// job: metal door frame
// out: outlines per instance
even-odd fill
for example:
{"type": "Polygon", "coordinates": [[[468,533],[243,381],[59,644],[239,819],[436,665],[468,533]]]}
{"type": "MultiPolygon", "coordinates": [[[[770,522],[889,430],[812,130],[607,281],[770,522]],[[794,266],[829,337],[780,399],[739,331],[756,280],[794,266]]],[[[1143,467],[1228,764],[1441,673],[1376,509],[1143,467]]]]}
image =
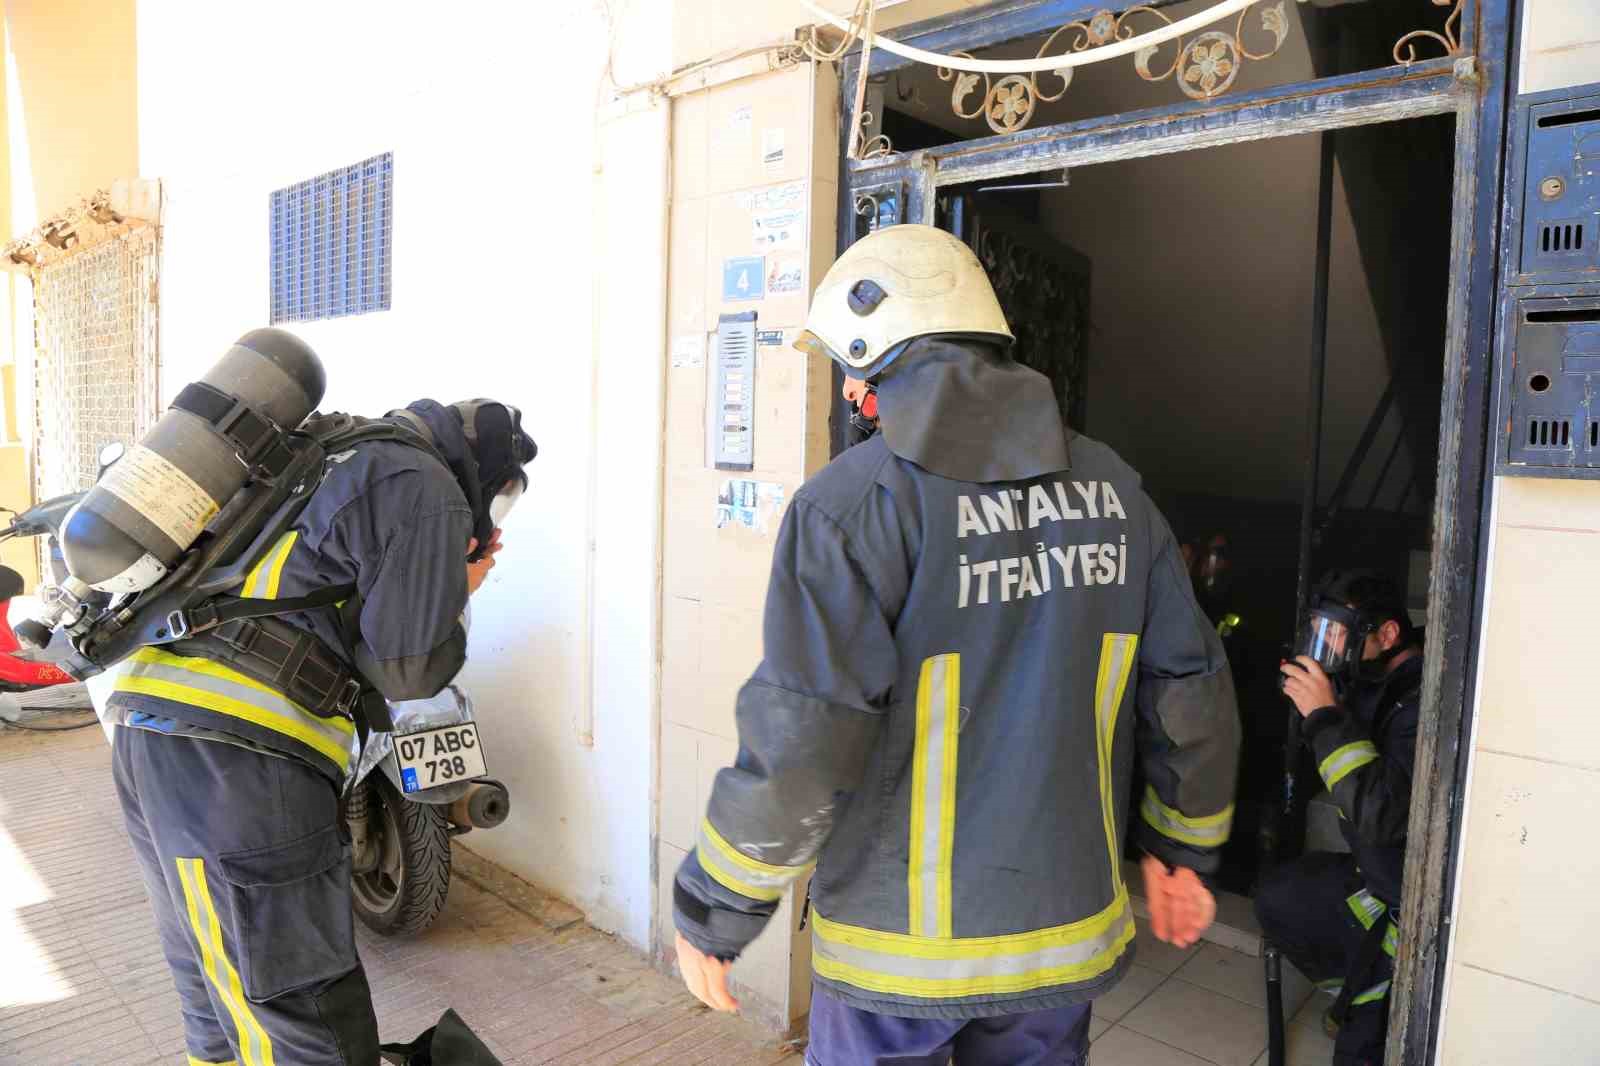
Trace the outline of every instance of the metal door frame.
{"type": "MultiPolygon", "coordinates": [[[[849,115],[841,114],[838,248],[854,242],[857,196],[888,185],[901,190],[903,220],[933,223],[937,193],[942,186],[1441,114],[1456,115],[1449,291],[1428,640],[1401,925],[1409,931],[1397,961],[1387,1062],[1392,1066],[1431,1063],[1437,1047],[1464,795],[1465,741],[1471,730],[1493,470],[1489,423],[1508,94],[1516,58],[1515,0],[1462,0],[1461,56],[1288,85],[1234,96],[1111,115],[860,161],[848,160],[849,115]]],[[[1081,0],[1001,0],[995,4],[903,27],[893,37],[932,52],[971,51],[1088,18],[1106,4],[1081,0]]],[[[858,49],[841,61],[841,111],[847,110],[862,70],[858,49]]],[[[872,52],[869,76],[909,66],[911,62],[880,49],[872,52]]],[[[842,447],[842,426],[835,416],[835,452],[842,447]]]]}

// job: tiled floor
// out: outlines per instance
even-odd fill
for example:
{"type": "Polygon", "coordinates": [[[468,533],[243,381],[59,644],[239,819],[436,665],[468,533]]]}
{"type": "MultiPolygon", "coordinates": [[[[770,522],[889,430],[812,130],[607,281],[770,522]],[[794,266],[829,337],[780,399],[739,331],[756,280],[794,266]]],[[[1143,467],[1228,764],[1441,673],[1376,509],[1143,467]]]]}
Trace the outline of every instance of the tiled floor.
{"type": "MultiPolygon", "coordinates": [[[[0,1066],[133,1066],[182,1062],[183,1043],[177,1005],[112,791],[108,748],[97,728],[69,734],[39,735],[0,731],[0,1066]]],[[[799,1065],[800,1058],[772,1045],[739,1020],[706,1013],[629,948],[585,927],[562,905],[512,906],[460,879],[438,924],[419,941],[388,941],[362,934],[362,947],[385,1036],[409,1038],[453,1004],[508,1063],[722,1063],[728,1066],[799,1065]]],[[[1119,987],[1095,1004],[1091,1066],[1265,1066],[1266,1033],[1260,959],[1208,943],[1183,952],[1155,941],[1141,921],[1137,961],[1119,987]]],[[[1329,1001],[1289,967],[1285,990],[1289,1027],[1289,1066],[1325,1066],[1332,1052],[1319,1020],[1329,1001]]]]}
{"type": "MultiPolygon", "coordinates": [[[[178,1006],[112,789],[108,748],[98,728],[67,734],[39,735],[0,730],[0,1066],[151,1066],[185,1061],[178,1006]]],[[[513,909],[499,898],[458,879],[438,924],[419,940],[398,942],[362,935],[361,945],[385,1039],[409,1039],[453,1005],[509,1066],[538,1063],[590,1064],[717,1063],[727,1066],[798,1066],[800,1057],[774,1045],[737,1018],[715,1015],[693,1003],[678,983],[652,971],[638,953],[560,913],[561,907],[513,909]]]]}
{"type": "MultiPolygon", "coordinates": [[[[1094,1004],[1090,1066],[1265,1066],[1267,1040],[1262,960],[1208,942],[1183,952],[1154,939],[1146,922],[1140,921],[1136,962],[1120,986],[1094,1004]]],[[[1333,1045],[1322,1029],[1321,1016],[1332,1001],[1326,994],[1313,994],[1310,982],[1285,963],[1284,988],[1288,1066],[1328,1066],[1333,1045]]]]}

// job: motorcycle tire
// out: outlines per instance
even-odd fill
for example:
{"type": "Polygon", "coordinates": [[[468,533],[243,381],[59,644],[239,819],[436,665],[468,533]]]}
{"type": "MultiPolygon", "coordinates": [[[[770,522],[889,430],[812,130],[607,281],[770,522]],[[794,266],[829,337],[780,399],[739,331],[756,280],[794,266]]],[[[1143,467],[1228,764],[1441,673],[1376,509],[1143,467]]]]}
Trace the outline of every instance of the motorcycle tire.
{"type": "Polygon", "coordinates": [[[441,808],[405,800],[383,773],[377,772],[361,786],[368,790],[368,832],[379,852],[375,869],[365,873],[357,872],[352,875],[352,899],[355,916],[372,931],[390,937],[410,937],[425,931],[441,913],[447,897],[451,871],[450,828],[441,808]]]}

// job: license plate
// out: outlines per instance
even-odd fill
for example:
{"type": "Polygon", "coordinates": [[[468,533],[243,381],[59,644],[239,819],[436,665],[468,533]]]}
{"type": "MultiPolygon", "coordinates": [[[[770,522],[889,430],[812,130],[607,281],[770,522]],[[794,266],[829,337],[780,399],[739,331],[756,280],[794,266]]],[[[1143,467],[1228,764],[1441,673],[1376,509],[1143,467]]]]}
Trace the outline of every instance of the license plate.
{"type": "Polygon", "coordinates": [[[394,746],[403,792],[411,793],[459,781],[485,776],[487,771],[475,724],[465,724],[394,737],[394,746]]]}

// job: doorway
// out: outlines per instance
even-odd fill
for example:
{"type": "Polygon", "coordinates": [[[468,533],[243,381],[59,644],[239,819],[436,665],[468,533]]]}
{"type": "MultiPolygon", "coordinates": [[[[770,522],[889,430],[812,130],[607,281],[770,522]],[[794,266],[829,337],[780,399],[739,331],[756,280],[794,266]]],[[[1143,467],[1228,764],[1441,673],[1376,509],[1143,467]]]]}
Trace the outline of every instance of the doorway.
{"type": "MultiPolygon", "coordinates": [[[[875,157],[841,162],[840,247],[874,228],[906,221],[956,226],[951,214],[1014,216],[1068,259],[1083,263],[1089,290],[1084,381],[1063,407],[1078,403],[1082,426],[1123,453],[1193,526],[1179,531],[1204,545],[1227,520],[1246,530],[1229,548],[1257,576],[1249,583],[1279,589],[1292,580],[1295,596],[1255,606],[1245,622],[1291,633],[1297,606],[1320,568],[1339,565],[1339,553],[1369,554],[1379,545],[1406,581],[1428,637],[1402,924],[1415,933],[1401,948],[1391,1014],[1390,1062],[1426,1061],[1434,1047],[1460,794],[1459,740],[1468,726],[1481,583],[1498,179],[1503,153],[1509,37],[1507,0],[1465,0],[1443,13],[1432,1],[1289,6],[1301,36],[1288,38],[1267,63],[1255,42],[1230,95],[1154,98],[1160,79],[1135,79],[1126,93],[1079,71],[1061,104],[1019,98],[1015,82],[1001,111],[971,111],[977,128],[957,129],[935,92],[960,94],[961,81],[874,51],[865,94],[892,149],[875,157]],[[1254,322],[1212,309],[1207,330],[1141,339],[1100,319],[1109,294],[1132,278],[1138,307],[1157,299],[1132,263],[1156,259],[1164,272],[1182,268],[1203,276],[1225,264],[1248,272],[1257,262],[1241,261],[1239,233],[1255,239],[1258,226],[1184,229],[1189,241],[1171,239],[1203,182],[1163,179],[1174,197],[1137,200],[1124,183],[1164,161],[1190,170],[1192,179],[1213,150],[1298,152],[1316,160],[1296,222],[1275,239],[1303,245],[1318,228],[1314,189],[1337,186],[1343,197],[1344,253],[1336,276],[1331,248],[1323,388],[1310,388],[1311,338],[1324,333],[1302,321],[1302,332],[1247,361],[1236,354],[1263,341],[1254,322]],[[1220,456],[1249,455],[1298,420],[1301,504],[1296,514],[1279,455],[1220,485],[1199,466],[1220,456]],[[1042,223],[1086,188],[1099,194],[1079,211],[1119,219],[1123,239],[1103,248],[1083,226],[1042,223]],[[1206,404],[1227,369],[1248,371],[1234,386],[1249,402],[1225,425],[1206,404]],[[1418,29],[1449,18],[1439,57],[1406,52],[1418,29]],[[1137,353],[1159,344],[1168,382],[1140,373],[1137,353]],[[1153,412],[1134,441],[1117,440],[1135,400],[1153,412]],[[983,186],[1056,184],[1058,189],[991,194],[983,186]],[[1233,345],[1226,359],[1183,358],[1185,352],[1233,345]],[[1273,514],[1241,522],[1235,514],[1244,499],[1273,514]],[[981,128],[983,114],[1021,122],[1000,132],[981,128]],[[1403,162],[1413,147],[1430,161],[1414,175],[1403,162]],[[1196,431],[1223,434],[1206,449],[1189,438],[1196,431]],[[1426,252],[1427,269],[1412,269],[1409,253],[1426,252]],[[1187,471],[1206,492],[1179,485],[1187,471]],[[1120,358],[1104,354],[1108,331],[1120,358]]],[[[1067,18],[1098,16],[1098,7],[1020,0],[917,25],[896,36],[926,50],[1002,58],[1037,55],[1067,18]]],[[[1268,162],[1221,165],[1239,211],[1289,195],[1268,162]]],[[[1283,308],[1231,286],[1222,308],[1258,309],[1269,321],[1284,321],[1283,308]]],[[[1242,825],[1229,861],[1235,886],[1253,877],[1248,856],[1257,846],[1242,825]]],[[[1264,712],[1249,760],[1260,775],[1272,733],[1264,712]]],[[[1304,315],[1316,289],[1301,258],[1294,304],[1304,315]]],[[[845,60],[842,100],[849,101],[861,72],[859,55],[845,60]]],[[[1158,16],[1187,14],[1196,3],[1154,3],[1158,16]]],[[[835,418],[835,446],[843,446],[846,407],[835,418]]],[[[1284,281],[1271,273],[1261,283],[1271,290],[1284,281]]],[[[850,147],[847,103],[842,148],[850,147]]]]}
{"type": "MultiPolygon", "coordinates": [[[[1413,623],[1425,625],[1443,376],[1450,224],[1448,200],[1373,194],[1393,187],[1389,172],[1404,169],[1422,186],[1446,184],[1453,161],[1453,122],[1433,117],[1322,135],[1303,135],[952,186],[937,198],[935,221],[970,244],[990,273],[1017,338],[1016,357],[1052,379],[1067,425],[1110,446],[1135,468],[1189,557],[1199,600],[1224,637],[1238,692],[1245,741],[1234,828],[1218,881],[1230,892],[1249,897],[1265,856],[1308,848],[1345,850],[1326,794],[1281,813],[1288,706],[1277,687],[1277,664],[1294,639],[1303,589],[1331,569],[1373,567],[1408,589],[1413,623]],[[1318,292],[1320,163],[1323,136],[1331,137],[1334,157],[1324,292],[1318,292]]],[[[1299,765],[1297,799],[1322,792],[1313,766],[1299,765]]]]}

